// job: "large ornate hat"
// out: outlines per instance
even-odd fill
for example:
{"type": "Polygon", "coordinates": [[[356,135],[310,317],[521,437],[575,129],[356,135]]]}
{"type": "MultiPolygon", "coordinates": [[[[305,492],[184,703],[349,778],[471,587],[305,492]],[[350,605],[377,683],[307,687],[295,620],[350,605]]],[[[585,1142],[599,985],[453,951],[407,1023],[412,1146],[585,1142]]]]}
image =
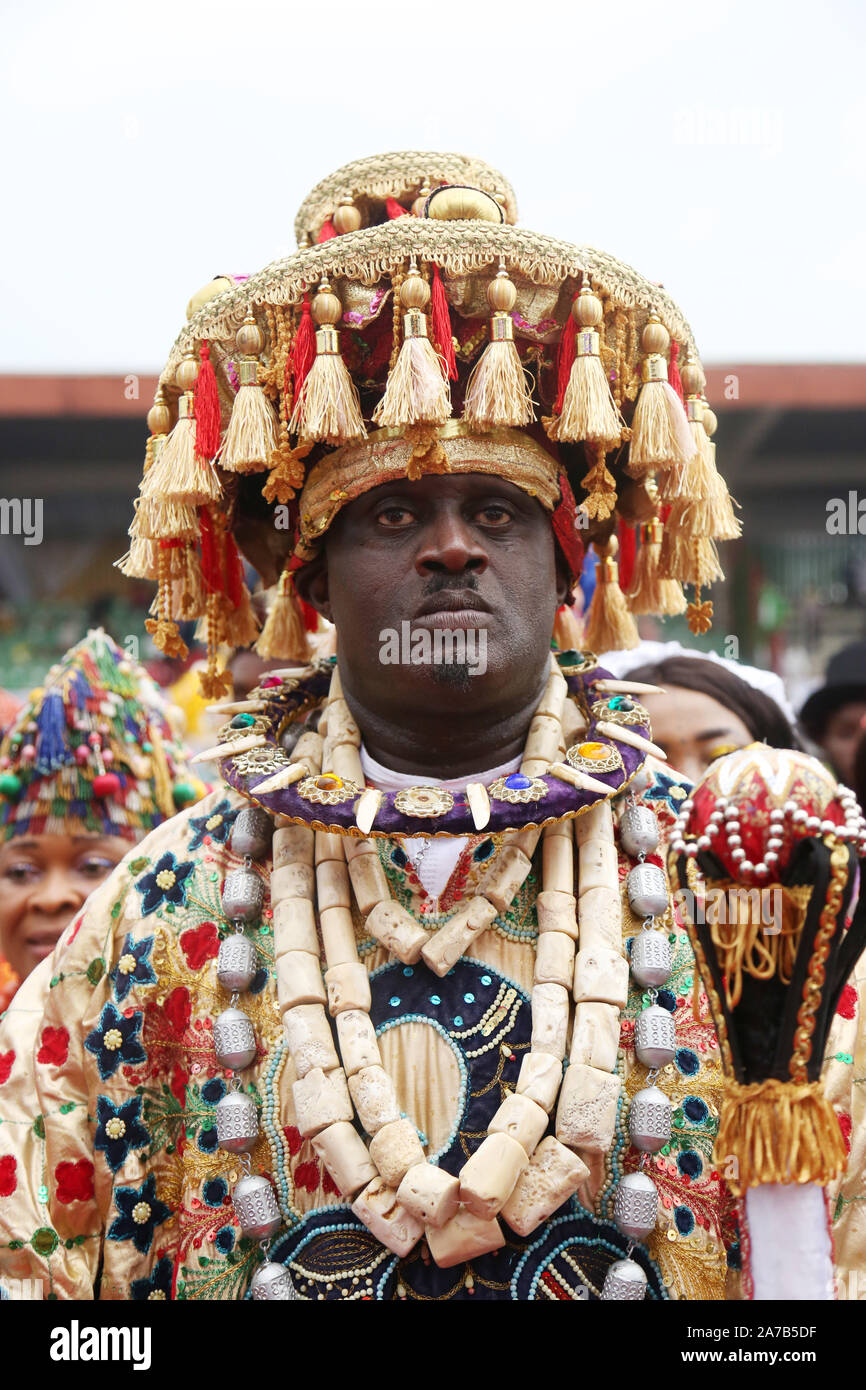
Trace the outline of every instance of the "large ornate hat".
{"type": "Polygon", "coordinates": [[[142,667],[125,654],[102,629],[93,630],[49,670],[41,687],[34,689],[0,744],[0,842],[25,834],[116,835],[137,842],[153,828],[208,790],[186,767],[184,750],[169,719],[176,714],[142,667]]]}
{"type": "MultiPolygon", "coordinates": [[[[682,583],[696,586],[688,617],[695,630],[707,630],[712,608],[699,591],[721,575],[714,542],[740,532],[710,443],[716,420],[704,397],[705,380],[689,324],[666,291],[607,254],[518,227],[515,194],[502,174],[479,161],[454,154],[402,153],[378,156],[347,166],[318,185],[303,203],[296,224],[300,250],[246,279],[221,275],[191,299],[186,323],[170,352],[149,419],[151,435],[124,573],[157,580],[160,591],[150,629],[164,651],[179,650],[176,618],[204,617],[210,652],[206,691],[217,695],[227,685],[215,662],[219,641],[245,645],[256,633],[231,527],[251,494],[243,475],[263,475],[254,485],[296,535],[294,566],[311,559],[338,510],[365,490],[397,476],[415,478],[428,471],[494,471],[531,493],[550,512],[559,544],[575,570],[586,536],[598,551],[598,592],[587,624],[586,643],[598,650],[637,642],[633,614],[683,612],[682,583]],[[631,548],[640,523],[641,546],[628,596],[619,588],[616,525],[631,548]]],[[[288,569],[259,650],[278,656],[299,631],[289,622],[293,602],[288,569]]]]}

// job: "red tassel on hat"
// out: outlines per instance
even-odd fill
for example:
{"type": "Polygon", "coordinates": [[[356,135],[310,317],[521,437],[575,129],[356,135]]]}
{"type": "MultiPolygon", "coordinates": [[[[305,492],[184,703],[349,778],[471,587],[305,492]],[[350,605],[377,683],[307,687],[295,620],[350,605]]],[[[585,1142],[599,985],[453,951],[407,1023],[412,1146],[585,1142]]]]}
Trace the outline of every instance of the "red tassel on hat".
{"type": "Polygon", "coordinates": [[[444,363],[444,373],[449,380],[457,380],[457,370],[450,313],[439,267],[434,265],[433,272],[431,311],[433,336],[440,357],[444,363]]]}
{"type": "Polygon", "coordinates": [[[637,548],[635,527],[620,518],[618,527],[619,549],[618,559],[619,567],[620,585],[624,592],[628,593],[632,583],[637,548]]]}
{"type": "Polygon", "coordinates": [[[227,532],[225,543],[226,577],[226,593],[233,607],[238,607],[241,601],[243,585],[243,566],[238,550],[231,533],[227,532]]]}
{"type": "Polygon", "coordinates": [[[299,599],[300,608],[302,613],[305,630],[313,634],[318,631],[319,614],[315,608],[304,600],[299,599]]]}
{"type": "Polygon", "coordinates": [[[223,587],[221,562],[212,517],[207,508],[200,508],[199,517],[201,544],[201,570],[207,592],[211,594],[222,592],[223,587]]]}
{"type": "Polygon", "coordinates": [[[292,347],[291,359],[295,398],[297,398],[316,357],[316,346],[315,331],[311,314],[309,294],[305,294],[301,319],[292,347]]]}
{"type": "MultiPolygon", "coordinates": [[[[557,392],[554,410],[555,415],[561,414],[565,394],[569,381],[576,353],[575,341],[576,335],[576,325],[573,315],[569,314],[560,339],[557,355],[557,392]]],[[[577,298],[576,292],[573,299],[577,298]]]]}
{"type": "Polygon", "coordinates": [[[679,344],[672,338],[670,346],[670,356],[668,368],[668,381],[682,402],[685,403],[685,399],[684,390],[677,361],[680,349],[679,344]]]}
{"type": "Polygon", "coordinates": [[[217,383],[214,368],[210,358],[209,344],[205,340],[200,347],[200,368],[194,387],[195,453],[197,459],[209,463],[219,451],[221,417],[217,383]]]}
{"type": "Polygon", "coordinates": [[[401,205],[392,197],[388,197],[386,201],[386,208],[389,219],[393,220],[400,217],[409,215],[408,210],[401,205]]]}
{"type": "Polygon", "coordinates": [[[564,472],[562,472],[559,479],[561,500],[551,517],[552,524],[557,540],[569,566],[573,578],[577,579],[582,571],[584,549],[577,522],[577,506],[572,489],[564,472]]]}
{"type": "Polygon", "coordinates": [[[337,234],[332,221],[328,218],[321,228],[317,238],[317,243],[321,244],[335,237],[337,234]]]}

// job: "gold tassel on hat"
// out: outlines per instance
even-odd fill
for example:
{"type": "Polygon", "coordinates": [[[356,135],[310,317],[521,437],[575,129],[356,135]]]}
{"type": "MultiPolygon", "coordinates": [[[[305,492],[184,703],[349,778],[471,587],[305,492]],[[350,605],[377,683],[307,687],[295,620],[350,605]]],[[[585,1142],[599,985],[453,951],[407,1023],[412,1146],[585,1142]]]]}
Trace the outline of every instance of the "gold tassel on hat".
{"type": "Polygon", "coordinates": [[[421,276],[413,259],[398,291],[401,306],[405,311],[402,318],[403,342],[396,361],[389,374],[385,392],[373,415],[374,421],[385,427],[402,428],[419,423],[441,424],[451,417],[450,390],[445,372],[429,338],[426,311],[431,295],[430,287],[421,276]]]}
{"type": "Polygon", "coordinates": [[[195,507],[215,501],[220,497],[219,483],[211,462],[198,459],[196,452],[196,427],[193,390],[199,373],[199,364],[191,351],[180,361],[175,374],[175,382],[182,392],[178,404],[178,421],[155,456],[152,466],[145,471],[140,490],[141,496],[150,500],[158,510],[161,504],[195,507]]]}
{"type": "Polygon", "coordinates": [[[318,326],[316,333],[316,357],[297,395],[289,428],[302,439],[339,445],[366,437],[358,392],[340,354],[338,324],[342,316],[342,304],[324,278],[311,305],[312,316],[318,326]]]}
{"type": "Polygon", "coordinates": [[[310,648],[300,606],[295,596],[290,571],[284,568],[265,624],[255,646],[256,653],[263,658],[303,662],[309,660],[310,648]]]}
{"type": "Polygon", "coordinates": [[[668,380],[667,362],[664,355],[669,349],[670,335],[656,314],[651,314],[641,334],[641,344],[645,355],[642,367],[642,387],[637,399],[631,425],[631,440],[626,471],[633,477],[640,478],[649,472],[674,470],[670,485],[676,488],[683,468],[694,455],[695,447],[680,399],[668,380]]]}
{"type": "Polygon", "coordinates": [[[665,616],[682,614],[686,609],[686,599],[680,583],[663,575],[660,565],[663,533],[664,529],[661,521],[657,518],[640,525],[640,545],[635,564],[633,587],[628,595],[631,612],[636,615],[650,615],[665,616]]]}
{"type": "Polygon", "coordinates": [[[511,312],[516,301],[516,290],[502,262],[496,276],[487,287],[487,300],[492,312],[489,343],[470,375],[466,390],[463,418],[467,423],[481,430],[505,426],[524,426],[535,419],[530,383],[522,364],[515,344],[511,312]]]}
{"type": "Polygon", "coordinates": [[[155,646],[168,657],[177,657],[183,660],[188,654],[188,649],[181,637],[173,617],[172,604],[172,582],[169,549],[174,548],[170,542],[162,542],[159,547],[158,556],[158,574],[157,617],[145,620],[145,629],[151,636],[155,646]]]}
{"type": "Polygon", "coordinates": [[[742,526],[733,509],[733,502],[723,478],[716,467],[716,446],[712,439],[717,427],[717,418],[704,399],[703,424],[707,436],[714,474],[715,497],[714,502],[714,528],[710,533],[718,540],[727,540],[738,539],[742,533],[742,526]]]}
{"type": "Polygon", "coordinates": [[[742,1197],[750,1187],[771,1183],[828,1185],[844,1171],[847,1159],[845,1145],[836,1113],[817,1081],[800,1083],[773,1078],[745,1086],[726,1077],[714,1154],[717,1164],[725,1169],[725,1181],[735,1196],[742,1197]]]}
{"type": "Polygon", "coordinates": [[[238,363],[239,388],[235,397],[220,459],[220,466],[226,470],[241,473],[257,472],[266,469],[277,446],[277,423],[273,408],[258,381],[258,358],[264,346],[263,336],[250,310],[236,334],[236,346],[240,357],[238,363]]]}
{"type": "Polygon", "coordinates": [[[596,586],[587,616],[583,645],[595,652],[630,649],[638,645],[640,639],[635,621],[627,606],[626,599],[619,584],[618,567],[615,558],[619,544],[616,536],[612,536],[606,545],[593,544],[599,558],[596,567],[596,586]]]}
{"type": "Polygon", "coordinates": [[[662,572],[666,577],[678,580],[682,584],[691,584],[701,587],[707,587],[716,581],[724,578],[716,547],[712,539],[706,536],[695,536],[689,523],[689,514],[694,505],[688,498],[680,498],[672,504],[664,530],[661,549],[660,561],[662,572]]]}
{"type": "Polygon", "coordinates": [[[575,650],[580,650],[583,642],[583,634],[579,624],[571,608],[567,605],[562,605],[557,611],[554,621],[552,637],[560,651],[575,650]]]}
{"type": "Polygon", "coordinates": [[[589,442],[603,444],[608,451],[620,443],[625,424],[614,401],[601,358],[599,326],[603,321],[603,306],[584,275],[582,287],[572,306],[571,312],[577,326],[575,337],[575,356],[564,395],[561,414],[549,423],[548,432],[550,438],[560,442],[589,442]]]}

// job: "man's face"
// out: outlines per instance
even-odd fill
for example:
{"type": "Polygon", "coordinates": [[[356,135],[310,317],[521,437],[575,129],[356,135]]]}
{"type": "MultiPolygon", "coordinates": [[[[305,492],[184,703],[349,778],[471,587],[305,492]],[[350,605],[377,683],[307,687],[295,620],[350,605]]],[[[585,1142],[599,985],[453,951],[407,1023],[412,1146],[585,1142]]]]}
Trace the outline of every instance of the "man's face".
{"type": "Polygon", "coordinates": [[[828,720],[819,742],[840,780],[851,787],[854,775],[854,762],[857,746],[864,731],[863,721],[866,717],[866,701],[852,701],[835,710],[828,720]]]}
{"type": "Polygon", "coordinates": [[[546,672],[554,616],[569,587],[547,514],[536,500],[504,480],[483,474],[454,474],[390,483],[371,490],[342,510],[327,533],[325,569],[299,572],[298,590],[336,624],[344,691],[366,708],[405,721],[413,711],[458,715],[467,710],[520,708],[546,672]]]}

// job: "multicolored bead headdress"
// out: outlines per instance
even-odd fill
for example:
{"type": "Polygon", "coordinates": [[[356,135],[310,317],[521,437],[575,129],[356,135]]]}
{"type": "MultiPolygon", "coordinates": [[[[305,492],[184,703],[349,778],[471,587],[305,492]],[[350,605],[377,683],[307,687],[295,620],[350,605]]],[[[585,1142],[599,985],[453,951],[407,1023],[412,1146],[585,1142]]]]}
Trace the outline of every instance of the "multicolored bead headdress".
{"type": "MultiPolygon", "coordinates": [[[[428,472],[493,470],[538,496],[550,512],[557,539],[573,570],[580,568],[582,530],[598,551],[598,592],[588,619],[587,642],[598,649],[635,644],[634,614],[684,612],[683,583],[696,586],[688,620],[696,632],[709,627],[712,607],[699,591],[721,575],[714,541],[739,535],[739,524],[714,459],[715,418],[704,397],[705,381],[689,326],[668,293],[604,252],[569,244],[516,227],[516,199],[505,177],[480,161],[454,154],[402,153],[375,157],[347,166],[318,185],[301,207],[296,224],[300,250],[246,279],[220,276],[196,295],[166,364],[152,410],[145,471],[123,572],[159,581],[153,637],[166,652],[180,649],[175,619],[205,616],[211,652],[205,693],[215,696],[228,686],[216,666],[217,643],[247,643],[256,632],[232,534],[240,489],[236,475],[264,472],[263,498],[283,507],[298,540],[291,568],[309,559],[341,506],[378,481],[384,455],[411,479],[428,472]],[[628,597],[619,589],[616,524],[631,549],[639,523],[641,544],[628,597]],[[545,486],[527,482],[526,464],[530,457],[545,486]]],[[[270,618],[258,650],[278,657],[277,626],[284,641],[300,630],[286,619],[292,597],[288,571],[280,583],[281,618],[270,618]]]]}
{"type": "Polygon", "coordinates": [[[135,842],[182,807],[198,799],[208,789],[185,766],[185,754],[169,721],[172,710],[143,668],[124,654],[106,633],[98,628],[69,650],[47,674],[43,686],[33,691],[0,744],[0,842],[25,834],[116,835],[135,842]]]}

